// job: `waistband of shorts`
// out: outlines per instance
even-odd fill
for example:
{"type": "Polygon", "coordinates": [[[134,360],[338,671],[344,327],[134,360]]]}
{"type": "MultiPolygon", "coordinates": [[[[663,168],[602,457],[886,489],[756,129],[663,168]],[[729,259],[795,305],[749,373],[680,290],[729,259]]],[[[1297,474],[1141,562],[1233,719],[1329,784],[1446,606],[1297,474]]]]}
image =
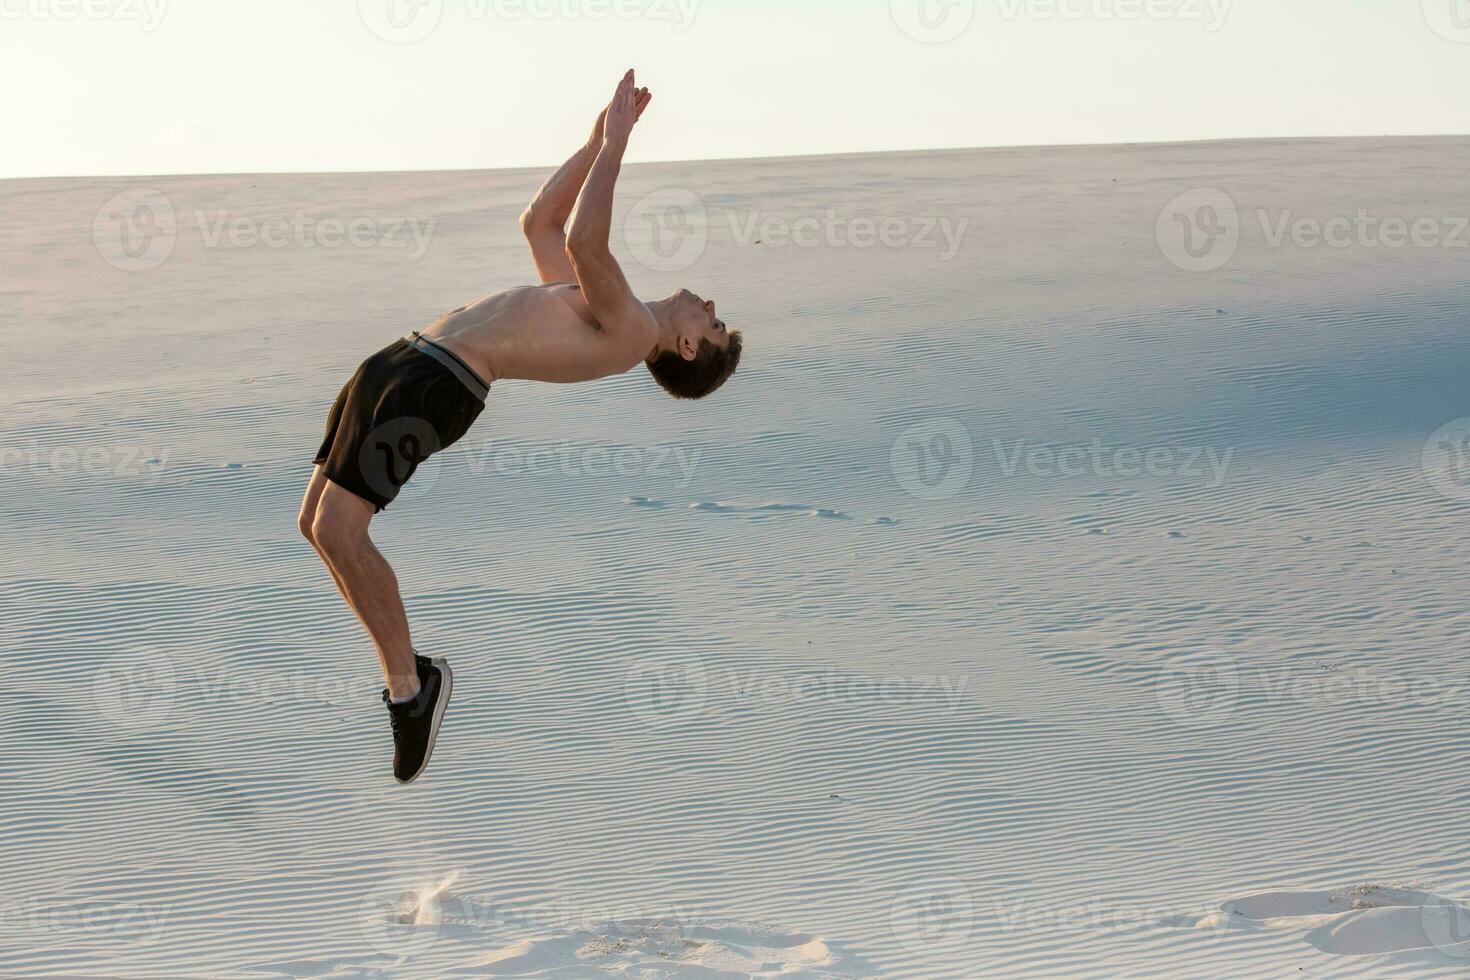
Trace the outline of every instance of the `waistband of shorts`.
{"type": "Polygon", "coordinates": [[[410,346],[434,359],[456,376],[467,389],[483,404],[487,399],[490,386],[479,375],[454,353],[415,331],[403,339],[410,346]]]}

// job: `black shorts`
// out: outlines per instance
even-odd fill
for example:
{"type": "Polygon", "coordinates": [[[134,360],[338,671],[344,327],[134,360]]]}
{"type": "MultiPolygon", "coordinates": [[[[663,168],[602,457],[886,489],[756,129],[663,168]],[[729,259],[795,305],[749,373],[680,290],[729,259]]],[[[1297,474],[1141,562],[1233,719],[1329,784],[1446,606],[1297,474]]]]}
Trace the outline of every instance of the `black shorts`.
{"type": "Polygon", "coordinates": [[[455,355],[416,334],[398,341],[364,361],[339,394],[329,414],[325,439],[315,459],[328,479],[374,505],[379,512],[392,502],[422,462],[460,440],[483,411],[488,385],[455,355]]]}

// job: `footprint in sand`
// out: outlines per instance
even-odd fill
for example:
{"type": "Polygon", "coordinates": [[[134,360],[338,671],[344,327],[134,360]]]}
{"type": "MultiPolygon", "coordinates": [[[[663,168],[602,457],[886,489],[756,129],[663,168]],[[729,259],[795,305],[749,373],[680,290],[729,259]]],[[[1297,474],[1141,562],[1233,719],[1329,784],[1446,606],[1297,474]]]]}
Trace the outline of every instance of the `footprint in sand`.
{"type": "Polygon", "coordinates": [[[1278,927],[1309,926],[1302,938],[1322,952],[1339,955],[1366,955],[1420,951],[1433,959],[1470,964],[1470,907],[1439,895],[1415,889],[1367,884],[1333,891],[1270,892],[1227,901],[1220,910],[1232,922],[1251,921],[1278,927]]]}
{"type": "Polygon", "coordinates": [[[485,976],[556,977],[595,975],[708,978],[721,977],[850,977],[871,975],[856,959],[840,955],[820,939],[808,934],[734,925],[698,924],[676,920],[644,919],[573,930],[513,943],[443,972],[485,976]]]}
{"type": "Polygon", "coordinates": [[[833,520],[851,520],[849,515],[836,509],[816,507],[806,504],[772,503],[750,506],[726,504],[710,501],[701,501],[689,504],[689,509],[715,513],[743,513],[756,515],[771,514],[789,514],[833,520]]]}
{"type": "Polygon", "coordinates": [[[646,509],[662,510],[668,505],[664,502],[641,496],[635,496],[626,499],[625,502],[629,505],[646,509]]]}

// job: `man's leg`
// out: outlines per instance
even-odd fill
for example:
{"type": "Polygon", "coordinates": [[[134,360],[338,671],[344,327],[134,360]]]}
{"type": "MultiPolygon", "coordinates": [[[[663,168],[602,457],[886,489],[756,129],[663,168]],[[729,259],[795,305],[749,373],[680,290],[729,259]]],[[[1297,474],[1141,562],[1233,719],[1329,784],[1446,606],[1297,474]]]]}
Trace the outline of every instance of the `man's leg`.
{"type": "Polygon", "coordinates": [[[332,576],[344,599],[348,596],[341,580],[327,559],[325,554],[315,540],[313,528],[321,495],[328,483],[322,465],[317,465],[314,470],[303,499],[298,516],[298,530],[313,547],[332,576]]]}
{"type": "Polygon", "coordinates": [[[394,572],[368,536],[369,526],[375,507],[349,491],[323,478],[316,501],[309,536],[331,571],[346,600],[373,639],[379,653],[391,699],[399,701],[415,696],[419,683],[407,618],[394,572]]]}

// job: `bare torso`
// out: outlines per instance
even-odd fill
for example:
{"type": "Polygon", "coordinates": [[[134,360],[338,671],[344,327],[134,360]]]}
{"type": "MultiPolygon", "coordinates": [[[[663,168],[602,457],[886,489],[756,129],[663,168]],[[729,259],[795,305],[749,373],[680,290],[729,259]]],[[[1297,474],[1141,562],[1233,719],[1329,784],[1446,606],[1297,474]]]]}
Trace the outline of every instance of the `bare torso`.
{"type": "Polygon", "coordinates": [[[656,331],[650,329],[647,336],[614,343],[605,335],[575,283],[549,283],[544,285],[519,287],[485,297],[449,313],[422,331],[422,335],[459,355],[488,382],[504,379],[522,379],[558,383],[575,383],[623,373],[647,358],[657,343],[656,331]]]}

